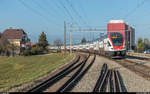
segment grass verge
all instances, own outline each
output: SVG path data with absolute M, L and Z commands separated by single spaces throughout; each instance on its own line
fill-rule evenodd
M 6 58 L 7 57 L 1 58 L 0 59 L 0 92 L 4 92 L 8 90 L 9 88 L 25 83 L 37 78 L 53 70 L 63 64 L 65 64 L 65 63 L 73 58 L 73 55 L 69 56 L 71 55 L 67 54 L 65 55 L 61 53 L 57 54 L 53 53 L 54 54 L 44 55 L 23 57 L 23 56 L 16 57 L 12 57 Z

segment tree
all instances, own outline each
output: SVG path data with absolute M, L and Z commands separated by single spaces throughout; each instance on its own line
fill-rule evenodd
M 146 50 L 149 49 L 150 49 L 150 43 L 148 39 L 149 38 L 144 38 L 144 45 Z
M 86 38 L 84 36 L 81 41 L 81 45 L 82 44 L 86 43 Z
M 9 48 L 11 51 L 12 56 L 14 56 L 14 53 L 17 48 L 18 47 L 13 44 L 11 44 L 10 43 Z
M 32 55 L 36 55 L 40 53 L 40 49 L 35 47 L 32 47 L 31 52 Z
M 137 45 L 136 43 L 137 49 L 138 50 L 136 51 L 141 52 L 145 50 L 145 48 L 142 38 L 138 38 Z
M 25 49 L 24 51 L 19 54 L 22 56 L 30 56 L 32 54 L 30 50 L 29 49 Z
M 49 45 L 47 40 L 46 35 L 43 31 L 40 36 L 38 41 L 38 45 L 42 50 L 46 50 L 46 47 Z
M 9 50 L 9 46 L 10 44 L 8 40 L 0 33 L 0 54 L 5 56 L 8 55 Z
M 61 40 L 59 39 L 55 40 L 54 41 L 54 46 L 57 46 L 59 50 L 60 49 L 61 49 L 62 44 L 63 45 Z

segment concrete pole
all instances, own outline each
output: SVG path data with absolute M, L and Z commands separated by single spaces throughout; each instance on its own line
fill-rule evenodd
M 100 57 L 100 46 L 99 48 L 100 43 L 99 45 L 100 39 L 98 42 L 98 53 Z
M 72 52 L 72 40 L 71 31 L 72 25 L 70 23 L 70 55 Z
M 66 54 L 66 22 L 64 20 L 64 48 Z
M 132 31 L 130 31 L 130 50 L 132 50 Z

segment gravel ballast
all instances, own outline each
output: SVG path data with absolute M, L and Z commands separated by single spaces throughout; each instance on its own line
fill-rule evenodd
M 114 69 L 119 70 L 121 76 L 124 84 L 126 88 L 127 92 L 150 92 L 150 81 L 149 81 L 138 75 L 134 72 L 131 71 L 116 63 L 116 62 L 103 57 L 97 56 L 95 61 L 91 68 L 88 71 L 79 82 L 73 89 L 72 92 L 92 92 L 98 78 L 101 70 L 102 65 L 105 63 L 107 64 L 109 69 Z
M 142 64 L 150 67 L 150 60 L 148 61 L 149 60 L 144 60 L 134 59 L 130 59 L 128 58 L 126 59 L 140 64 Z

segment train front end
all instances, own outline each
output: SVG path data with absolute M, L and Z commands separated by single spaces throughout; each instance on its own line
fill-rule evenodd
M 108 32 L 109 46 L 110 44 L 109 49 L 109 55 L 112 56 L 125 56 L 126 54 L 126 50 L 125 43 L 124 34 L 120 32 L 110 32 L 109 34 Z

